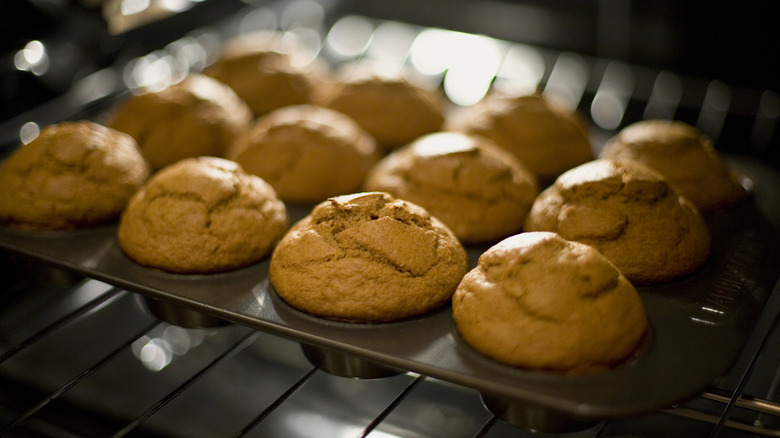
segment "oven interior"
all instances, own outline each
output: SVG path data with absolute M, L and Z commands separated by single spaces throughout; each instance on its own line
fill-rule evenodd
M 363 378 L 343 377 L 315 365 L 296 338 L 186 312 L 195 320 L 170 318 L 143 295 L 98 279 L 89 278 L 58 262 L 4 249 L 0 257 L 0 436 L 47 437 L 159 436 L 166 437 L 269 436 L 294 437 L 506 437 L 539 436 L 605 437 L 779 436 L 780 335 L 776 326 L 780 309 L 780 287 L 776 275 L 747 340 L 727 373 L 714 381 L 704 392 L 651 412 L 572 425 L 544 411 L 525 411 L 532 424 L 547 426 L 536 431 L 488 409 L 479 390 L 413 371 Z M 752 82 L 732 71 L 701 63 L 695 72 L 685 49 L 675 48 L 673 37 L 639 31 L 647 38 L 628 37 L 630 28 L 649 26 L 670 10 L 652 10 L 635 2 L 603 1 L 573 6 L 555 2 L 457 2 L 223 1 L 207 0 L 190 4 L 165 17 L 115 34 L 107 31 L 107 21 L 90 2 L 22 1 L 5 15 L 38 19 L 49 32 L 40 35 L 17 19 L 7 26 L 1 94 L 4 100 L 0 137 L 1 156 L 12 152 L 29 130 L 65 119 L 96 118 L 127 91 L 126 75 L 141 64 L 173 58 L 183 62 L 166 65 L 168 69 L 197 70 L 209 62 L 219 42 L 239 32 L 260 29 L 294 30 L 310 37 L 333 63 L 368 56 L 410 56 L 391 44 L 378 49 L 384 31 L 407 48 L 426 31 L 447 29 L 464 41 L 498 41 L 512 45 L 522 68 L 504 69 L 497 63 L 481 84 L 464 91 L 451 84 L 451 97 L 469 102 L 506 79 L 529 79 L 551 90 L 564 83 L 563 95 L 592 120 L 597 143 L 630 121 L 653 117 L 672 117 L 690 122 L 709 134 L 734 166 L 749 169 L 757 187 L 755 202 L 772 227 L 780 228 L 779 153 L 777 127 L 780 105 L 773 78 L 756 73 Z M 481 45 L 459 55 L 489 65 Z M 759 64 L 774 55 L 764 52 L 751 57 Z M 675 36 L 675 20 L 661 28 Z M 687 10 L 676 8 L 676 20 L 685 20 Z M 44 52 L 29 41 L 44 41 Z M 625 24 L 604 27 L 600 21 Z M 654 66 L 668 64 L 676 70 Z

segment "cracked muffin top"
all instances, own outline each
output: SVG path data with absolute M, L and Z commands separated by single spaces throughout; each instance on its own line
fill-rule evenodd
M 134 192 L 146 181 L 150 174 L 150 168 L 138 149 L 136 142 L 128 135 L 88 121 L 75 121 L 51 125 L 43 129 L 38 137 L 28 144 L 21 147 L 5 160 L 0 168 L 0 224 L 14 228 L 30 230 L 65 230 L 110 221 L 117 218 Z
M 459 241 L 446 226 L 420 206 L 382 192 L 366 192 L 331 198 L 317 205 L 310 214 L 292 227 L 275 249 L 270 263 L 270 280 L 278 295 L 295 308 L 324 318 L 353 322 L 390 322 L 426 313 L 448 302 L 458 283 L 467 270 L 466 253 Z
M 390 150 L 400 147 L 423 135 L 439 131 L 445 120 L 445 99 L 437 90 L 428 88 L 413 76 L 404 71 L 389 73 L 373 68 L 370 63 L 363 61 L 348 68 L 344 66 L 327 93 L 322 99 L 321 105 L 349 115 L 372 136 L 383 149 Z
M 304 47 L 303 43 L 295 38 L 292 32 L 284 34 L 276 31 L 262 30 L 246 33 L 232 38 L 226 42 L 215 63 L 205 69 L 204 73 L 230 86 L 249 106 L 256 118 L 281 107 L 307 103 L 313 100 L 325 71 L 320 63 L 309 61 L 313 57 Z
M 391 153 L 373 168 L 366 179 L 365 189 L 371 191 L 384 191 L 422 206 L 448 226 L 462 243 L 477 243 L 498 240 L 520 231 L 523 221 L 539 191 L 535 175 L 518 162 L 512 155 L 485 138 L 464 133 L 440 132 L 427 135 L 402 148 Z
M 553 99 L 540 94 L 514 95 L 495 93 L 488 96 L 478 103 L 453 112 L 445 124 L 445 129 L 481 135 L 490 139 L 511 152 L 545 184 L 552 181 L 563 172 L 593 159 L 593 154 L 587 125 L 578 113 Z
M 635 283 L 652 283 L 670 280 L 695 271 L 705 262 L 710 250 L 710 236 L 708 228 L 693 203 L 678 192 L 661 175 L 637 161 L 600 159 L 579 166 L 564 173 L 537 197 L 524 224 L 525 231 L 553 231 L 566 239 L 585 243 L 595 247 L 617 266 L 628 279 Z
M 349 117 L 336 111 L 312 105 L 294 105 L 275 110 L 260 119 L 228 149 L 226 157 L 237 162 L 249 173 L 259 176 L 273 186 L 278 196 L 286 202 L 315 204 L 331 197 L 360 191 L 367 173 L 379 159 L 379 151 L 373 138 Z
M 744 198 L 747 194 L 745 188 L 739 183 L 738 176 L 728 166 L 715 149 L 712 140 L 694 127 L 679 121 L 657 120 L 646 120 L 631 124 L 623 129 L 606 143 L 600 154 L 600 158 L 614 158 L 633 159 L 641 162 L 660 173 L 702 211 L 712 211 L 727 207 Z
M 251 111 L 245 102 L 226 84 L 203 74 L 190 74 L 184 80 L 159 91 L 150 91 L 130 97 L 119 106 L 109 126 L 133 136 L 154 171 L 185 158 L 204 156 L 222 156 L 229 145 L 248 128 L 252 118 Z
M 118 241 L 123 251 L 139 264 L 169 272 L 187 274 L 202 274 L 232 270 L 252 264 L 266 257 L 287 229 L 288 219 L 285 206 L 276 196 L 272 187 L 260 178 L 246 173 L 236 162 L 210 156 L 185 159 L 160 170 L 133 196 L 121 218 L 118 233 Z
M 648 327 L 643 302 L 634 287 L 607 258 L 591 246 L 566 240 L 551 232 L 526 232 L 505 239 L 483 253 L 477 266 L 465 275 L 453 297 L 453 318 L 463 339 L 477 351 L 502 363 L 523 368 L 577 374 L 607 370 L 636 356 L 644 344 Z

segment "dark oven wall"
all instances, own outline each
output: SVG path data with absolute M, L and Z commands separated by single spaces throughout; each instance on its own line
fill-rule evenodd
M 657 70 L 668 70 L 683 75 L 726 83 L 741 97 L 731 100 L 737 108 L 731 113 L 754 113 L 760 103 L 770 117 L 777 118 L 779 104 L 777 94 L 780 89 L 780 40 L 773 17 L 763 5 L 752 7 L 742 4 L 703 4 L 699 2 L 670 0 L 643 2 L 634 0 L 562 1 L 399 0 L 395 1 L 322 0 L 318 2 L 332 18 L 352 14 L 486 35 L 505 40 L 530 44 L 539 48 L 625 62 Z M 242 0 L 211 0 L 191 3 L 191 7 L 173 16 L 117 33 L 111 32 L 101 12 L 101 0 L 20 0 L 0 3 L 0 121 L 5 121 L 63 94 L 78 80 L 105 67 L 117 65 L 161 47 L 191 30 L 224 19 L 247 5 L 283 3 Z M 779 135 L 773 131 L 745 146 L 742 134 L 726 135 L 717 145 L 722 150 L 753 155 L 777 166 L 780 161 Z M 20 54 L 27 49 L 35 56 L 35 41 L 44 42 L 46 49 L 45 58 L 36 65 L 26 65 Z M 680 113 L 677 118 L 695 117 Z M 9 137 L 3 133 L 3 143 Z

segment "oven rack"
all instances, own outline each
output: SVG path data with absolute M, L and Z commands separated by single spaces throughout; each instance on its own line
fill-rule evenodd
M 308 364 L 295 342 L 236 325 L 207 329 L 185 329 L 160 320 L 143 306 L 137 295 L 94 280 L 76 278 L 55 268 L 36 266 L 31 274 L 19 275 L 16 282 L 5 285 L 0 315 L 0 436 L 302 436 L 357 436 L 464 437 L 539 436 L 498 419 L 483 406 L 477 392 L 411 373 L 376 379 L 350 379 L 330 375 Z M 776 392 L 777 381 L 768 386 L 753 371 L 778 370 L 777 352 L 780 336 L 777 332 L 777 298 L 770 303 L 756 331 L 757 345 L 749 345 L 729 378 L 689 402 L 638 418 L 608 419 L 586 430 L 549 436 L 614 437 L 642 431 L 643 436 L 669 436 L 670 430 L 687 430 L 688 436 L 734 437 L 747 436 L 780 436 L 780 398 Z M 333 434 L 313 420 L 309 426 L 303 411 L 321 402 L 319 415 L 338 418 L 343 424 L 330 424 Z M 268 390 L 262 397 L 233 389 L 236 384 Z M 349 397 L 364 398 L 369 393 L 369 409 Z M 410 413 L 427 411 L 429 415 L 410 419 Z M 332 381 L 326 389 L 316 380 Z M 337 416 L 330 412 L 335 405 L 341 412 Z M 361 386 L 352 392 L 344 386 Z M 207 423 L 217 417 L 220 424 Z M 223 393 L 212 388 L 225 386 Z M 435 431 L 425 422 L 434 422 Z M 653 421 L 651 430 L 644 422 Z

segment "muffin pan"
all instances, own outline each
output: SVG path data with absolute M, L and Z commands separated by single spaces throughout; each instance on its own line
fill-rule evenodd
M 275 294 L 268 275 L 269 259 L 236 271 L 206 275 L 177 275 L 141 267 L 125 256 L 116 242 L 116 223 L 65 232 L 32 233 L 0 228 L 0 247 L 23 259 L 55 266 L 73 274 L 92 278 L 138 293 L 158 316 L 185 324 L 217 325 L 228 321 L 298 341 L 311 362 L 332 374 L 349 377 L 374 378 L 410 371 L 479 390 L 487 407 L 510 422 L 535 429 L 578 427 L 605 419 L 630 416 L 661 409 L 693 397 L 726 374 L 742 350 L 780 276 L 780 239 L 773 191 L 780 186 L 778 174 L 760 164 L 742 161 L 737 166 L 752 182 L 751 197 L 728 210 L 704 215 L 712 234 L 712 252 L 706 264 L 694 274 L 670 283 L 639 287 L 652 331 L 646 350 L 634 360 L 604 373 L 575 376 L 523 370 L 499 364 L 477 353 L 460 339 L 448 306 L 422 316 L 398 322 L 379 324 L 353 324 L 324 320 L 291 308 Z M 488 246 L 467 247 L 471 267 Z M 308 208 L 289 207 L 292 222 L 308 214 Z

